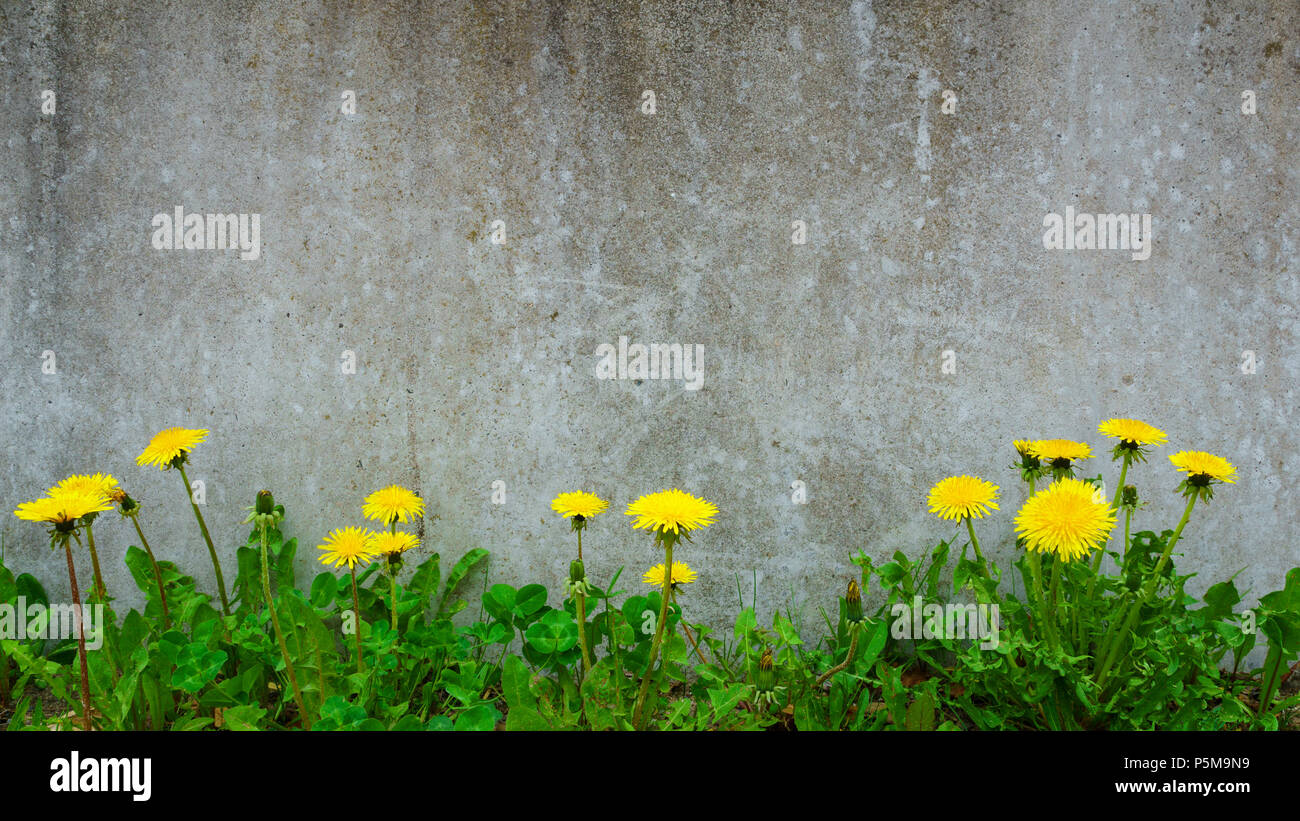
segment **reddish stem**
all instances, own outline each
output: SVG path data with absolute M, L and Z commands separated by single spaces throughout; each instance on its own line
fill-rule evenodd
M 76 620 L 78 631 L 78 644 L 80 665 L 84 731 L 92 731 L 90 712 L 90 694 L 87 655 L 84 631 L 84 622 L 79 592 L 70 542 L 65 539 L 64 544 L 72 596 L 75 608 Z

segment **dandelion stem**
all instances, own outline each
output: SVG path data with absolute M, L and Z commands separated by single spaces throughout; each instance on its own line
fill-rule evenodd
M 393 554 L 388 557 L 384 570 L 390 577 L 391 589 L 391 623 L 392 629 L 396 633 L 398 629 L 397 598 L 397 570 L 393 560 L 398 558 L 401 554 Z M 390 534 L 396 534 L 396 516 L 389 520 Z
M 582 670 L 584 678 L 589 672 L 592 664 L 586 633 L 585 595 L 580 591 L 575 593 L 575 600 L 578 618 L 579 638 L 581 647 L 582 663 Z
M 1056 633 L 1054 621 L 1048 618 L 1047 611 L 1047 598 L 1045 594 L 1042 580 L 1041 555 L 1032 549 L 1027 549 L 1026 557 L 1034 584 L 1034 592 L 1038 607 L 1038 620 L 1045 633 L 1050 645 L 1055 648 L 1059 646 L 1059 638 Z
M 164 631 L 170 629 L 170 623 L 168 605 L 161 570 L 138 522 L 138 507 L 136 514 L 130 516 L 144 549 L 149 557 L 158 587 L 164 627 Z
M 1060 614 L 1060 581 L 1062 560 L 1058 557 L 1054 557 L 1053 562 L 1051 583 L 1050 602 L 1051 618 L 1053 626 L 1057 633 L 1059 642 L 1060 631 L 1063 625 Z
M 93 528 L 88 516 L 85 526 L 87 541 L 87 546 L 91 557 L 94 580 L 94 586 L 90 600 L 93 601 L 97 600 L 102 602 L 106 597 L 106 587 L 103 582 L 102 575 L 93 536 Z
M 84 628 L 84 620 L 72 553 L 69 540 L 66 535 L 61 538 L 64 545 L 70 584 L 70 590 L 75 610 L 75 619 L 78 632 L 78 653 L 80 665 L 82 707 L 83 711 L 83 730 L 92 732 L 90 696 L 87 653 Z
M 582 677 L 585 678 L 593 665 L 590 648 L 587 640 L 586 625 L 585 594 L 580 590 L 574 591 L 574 597 L 578 619 L 579 635 L 579 640 L 581 651 L 581 659 Z M 582 527 L 576 527 L 578 550 L 578 562 L 582 563 Z
M 972 520 L 970 516 L 965 516 L 964 519 L 970 536 L 971 542 L 980 566 L 981 574 L 988 578 L 988 572 L 986 562 L 981 552 L 979 542 L 974 530 Z
M 1173 549 L 1190 517 L 1198 495 L 1192 492 L 1184 513 L 1151 573 L 1139 596 L 1130 607 L 1126 618 L 1122 621 L 1123 627 L 1114 637 L 1106 655 L 1106 660 L 1098 672 L 1097 683 L 1099 688 L 1104 686 L 1124 644 L 1127 634 L 1131 633 L 1140 614 L 1141 608 L 1148 603 L 1155 591 L 1164 568 L 1168 562 Z
M 617 639 L 615 619 L 610 603 L 610 588 L 605 588 L 605 594 L 606 612 L 609 635 L 609 646 L 614 659 L 614 683 L 616 695 L 615 704 L 621 704 L 621 685 L 624 678 Z
M 633 715 L 633 727 L 642 730 L 642 715 L 644 704 L 649 690 L 665 627 L 668 618 L 670 595 L 669 587 L 671 582 L 672 551 L 675 534 L 661 533 L 666 554 L 665 567 L 670 569 L 666 571 L 665 589 L 661 590 L 661 609 L 645 673 L 642 681 Z
M 351 584 L 352 594 L 354 601 L 354 631 L 356 646 L 357 673 L 364 673 L 364 663 L 361 639 L 361 615 L 359 605 L 359 599 L 356 578 L 356 571 L 355 564 L 351 564 Z
M 262 524 L 260 528 L 261 534 L 261 571 L 263 590 L 270 613 L 274 630 L 299 712 L 305 729 L 310 730 L 311 723 L 289 654 L 283 632 L 279 620 L 275 602 L 271 591 L 268 558 L 268 537 L 266 524 Z
M 397 585 L 396 571 L 390 571 L 391 593 L 391 623 L 395 633 L 398 628 L 398 622 L 397 599 L 398 592 Z
M 1123 554 L 1124 566 L 1127 567 L 1128 555 L 1130 544 L 1130 529 L 1131 521 L 1134 511 L 1131 507 L 1126 508 L 1125 517 L 1124 533 Z
M 88 603 L 92 604 L 96 602 L 105 603 L 107 597 L 106 588 L 103 582 L 93 536 L 93 530 L 91 518 L 83 519 L 87 538 L 87 547 L 91 557 L 95 581 L 95 585 L 88 599 Z M 121 675 L 112 649 L 112 642 L 106 642 L 103 646 L 112 674 L 113 683 L 115 686 Z
M 191 506 L 209 551 L 215 574 L 224 615 L 230 615 L 229 603 L 223 576 L 217 554 L 207 527 L 198 505 L 193 500 L 192 489 L 182 464 L 177 466 L 183 481 L 187 497 L 190 501 Z
M 1121 472 L 1111 506 L 1111 510 L 1118 510 L 1132 456 L 1132 451 L 1125 450 L 1122 457 Z M 1087 590 L 1087 598 L 1091 602 L 1094 596 L 1096 581 L 1107 547 L 1111 541 L 1109 532 L 1106 541 L 1098 552 L 1092 566 L 1092 573 Z M 1125 541 L 1127 545 L 1127 535 Z

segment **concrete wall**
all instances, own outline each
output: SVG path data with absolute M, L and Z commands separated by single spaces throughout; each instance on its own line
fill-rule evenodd
M 997 559 L 1012 560 L 1011 520 L 1024 495 L 1010 466 L 1012 438 L 1067 437 L 1090 441 L 1114 482 L 1099 420 L 1134 415 L 1168 430 L 1171 442 L 1132 475 L 1151 502 L 1138 527 L 1172 527 L 1182 507 L 1168 454 L 1182 448 L 1214 451 L 1238 465 L 1241 480 L 1195 514 L 1181 548 L 1193 591 L 1232 574 L 1255 595 L 1277 588 L 1300 557 L 1296 511 L 1300 175 L 1300 9 L 1294 2 L 774 3 L 53 3 L 5 3 L 1 30 L 4 227 L 0 228 L 0 453 L 6 563 L 66 591 L 63 567 L 39 528 L 7 513 L 70 472 L 111 471 L 141 501 L 153 548 L 213 586 L 209 562 L 176 476 L 133 463 L 154 432 L 172 425 L 212 429 L 194 455 L 190 478 L 206 482 L 206 514 L 233 579 L 244 510 L 262 486 L 287 505 L 304 572 L 317 573 L 315 546 L 330 528 L 361 523 L 361 498 L 394 481 L 419 489 L 439 518 L 424 526 L 425 548 L 452 558 L 477 545 L 493 550 L 492 580 L 548 583 L 555 605 L 573 542 L 548 502 L 560 490 L 591 488 L 614 503 L 587 536 L 588 571 L 601 582 L 625 564 L 624 590 L 659 556 L 621 510 L 638 495 L 678 485 L 719 505 L 719 521 L 679 553 L 701 576 L 684 600 L 690 614 L 723 626 L 757 579 L 762 619 L 789 600 L 815 625 L 853 572 L 850 553 L 918 553 L 957 530 L 924 510 L 930 484 L 952 473 L 975 473 L 1003 485 L 1003 511 L 979 529 Z M 1154 247 L 1146 261 L 1121 250 L 1045 250 L 1043 216 L 1065 210 L 1152 214 Z M 260 214 L 260 254 L 153 248 L 151 219 L 178 206 L 189 212 Z M 703 383 L 597 379 L 598 347 L 631 342 L 703 345 Z M 140 602 L 119 557 L 134 536 L 114 515 L 97 533 L 115 595 Z M 808 504 L 791 503 L 793 481 L 806 483 Z M 57 92 L 55 114 L 41 112 L 43 89 Z M 792 243 L 793 221 L 807 222 L 807 244 Z M 356 114 L 341 113 L 343 91 L 356 91 Z M 492 504 L 493 481 L 505 481 L 506 505 Z M 344 351 L 356 352 L 356 374 L 341 373 Z M 56 352 L 57 374 L 42 372 L 45 350 Z M 492 221 L 505 221 L 505 243 L 492 243 Z M 655 91 L 656 113 L 642 113 L 644 90 Z M 1256 113 L 1241 112 L 1245 89 L 1255 93 Z M 943 112 L 944 89 L 956 92 L 956 112 Z

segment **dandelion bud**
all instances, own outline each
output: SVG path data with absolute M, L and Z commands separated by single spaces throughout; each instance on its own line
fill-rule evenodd
M 273 494 L 268 489 L 257 492 L 254 505 L 248 508 L 249 514 L 244 523 L 252 522 L 257 528 L 275 528 L 284 517 L 284 506 L 275 504 Z
M 846 617 L 849 622 L 856 623 L 860 623 L 863 619 L 860 589 L 855 579 L 849 582 L 846 598 Z
M 759 658 L 758 669 L 755 684 L 757 690 L 761 692 L 772 692 L 776 686 L 776 675 L 771 647 L 766 647 Z
M 1131 508 L 1136 507 L 1138 503 L 1138 494 L 1135 485 L 1125 485 L 1122 492 L 1122 505 Z
M 257 514 L 262 515 L 270 514 L 274 512 L 275 506 L 274 498 L 272 492 L 268 490 L 262 490 L 257 493 L 255 506 Z
M 127 516 L 135 515 L 140 508 L 140 504 L 125 492 L 119 489 L 115 489 L 115 493 L 109 495 L 119 506 L 119 511 L 122 515 Z
M 570 565 L 569 577 L 565 582 L 565 586 L 570 596 L 576 597 L 580 595 L 585 596 L 591 595 L 594 589 L 586 580 L 584 563 L 580 560 L 573 560 Z

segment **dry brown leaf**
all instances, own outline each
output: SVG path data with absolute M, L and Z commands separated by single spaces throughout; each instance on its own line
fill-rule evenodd
M 906 687 L 911 687 L 926 680 L 931 677 L 926 673 L 916 669 L 910 669 L 903 672 L 901 679 L 901 683 Z

